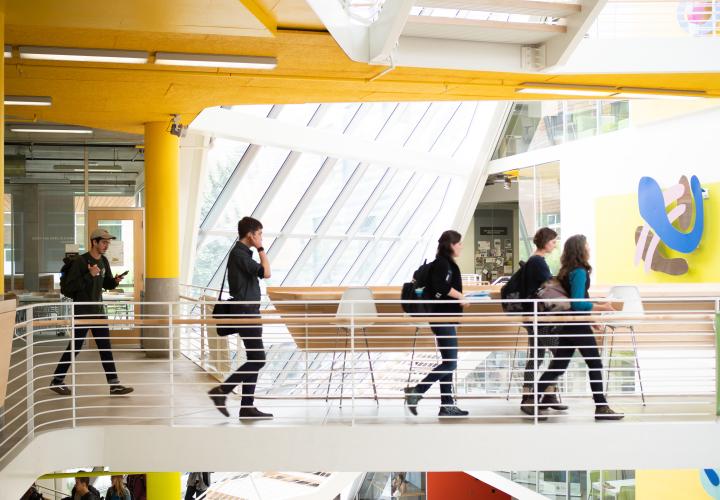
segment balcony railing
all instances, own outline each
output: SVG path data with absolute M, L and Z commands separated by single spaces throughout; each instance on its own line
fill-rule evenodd
M 258 378 L 256 406 L 275 415 L 271 425 L 339 425 L 435 423 L 441 418 L 450 423 L 547 425 L 551 422 L 592 421 L 595 412 L 584 361 L 578 355 L 558 381 L 562 400 L 571 407 L 568 412 L 548 412 L 548 424 L 519 410 L 524 368 L 528 358 L 541 361 L 541 335 L 551 327 L 560 327 L 559 336 L 569 323 L 596 325 L 604 387 L 611 407 L 625 415 L 625 422 L 684 421 L 715 420 L 717 412 L 716 345 L 715 319 L 718 314 L 718 298 L 645 298 L 646 312 L 640 315 L 610 314 L 539 313 L 537 301 L 527 301 L 536 312 L 527 314 L 503 314 L 498 300 L 481 300 L 457 317 L 435 314 L 418 317 L 403 314 L 399 301 L 350 301 L 324 300 L 302 301 L 262 301 L 260 318 L 211 318 L 214 302 L 195 299 L 171 303 L 145 303 L 127 309 L 127 316 L 108 320 L 120 383 L 136 390 L 125 396 L 110 395 L 95 345 L 88 340 L 72 363 L 64 382 L 73 394 L 63 397 L 48 389 L 61 354 L 77 331 L 99 321 L 74 315 L 75 304 L 70 304 L 67 317 L 41 316 L 42 303 L 18 309 L 25 318 L 14 325 L 9 375 L 0 431 L 0 468 L 38 433 L 91 425 L 216 425 L 230 421 L 216 411 L 206 393 L 243 363 L 246 353 L 238 336 L 218 337 L 217 326 L 263 324 L 267 361 Z M 439 363 L 440 357 L 430 326 L 456 326 L 459 347 L 453 379 L 458 405 L 471 413 L 466 417 L 438 417 L 439 395 L 436 384 L 425 395 L 415 417 L 404 407 L 404 388 L 415 385 Z M 529 372 L 528 386 L 537 391 L 539 377 L 547 369 L 547 361 Z M 239 395 L 230 394 L 228 405 L 232 414 L 240 406 Z

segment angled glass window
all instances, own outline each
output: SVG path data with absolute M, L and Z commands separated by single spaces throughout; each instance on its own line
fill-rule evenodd
M 329 171 L 328 176 L 323 178 L 320 189 L 314 194 L 307 209 L 301 219 L 295 230 L 296 233 L 305 234 L 314 233 L 317 229 L 327 214 L 329 210 L 355 171 L 358 166 L 357 162 L 348 160 L 339 161 L 329 160 L 332 165 L 328 167 Z
M 238 220 L 244 216 L 250 216 L 290 152 L 286 149 L 271 147 L 262 147 L 248 168 L 247 172 L 235 191 L 233 197 L 224 210 L 218 226 L 225 229 L 236 227 Z
M 289 271 L 292 269 L 301 253 L 309 242 L 309 238 L 287 238 L 284 243 L 283 250 L 280 254 L 273 258 L 271 265 L 271 279 L 264 280 L 267 286 L 279 286 L 283 283 Z
M 264 215 L 262 222 L 266 232 L 280 232 L 294 209 L 309 186 L 312 179 L 316 176 L 326 157 L 312 154 L 302 154 L 294 164 L 288 168 L 287 178 L 283 180 L 282 185 L 275 195 L 274 201 Z
M 325 265 L 340 242 L 340 239 L 334 239 L 324 238 L 312 241 L 306 250 L 309 254 L 307 258 L 303 259 L 301 268 L 296 262 L 296 265 L 301 269 L 294 270 L 286 279 L 283 283 L 285 285 L 301 285 L 308 286 L 312 284 Z
M 340 209 L 329 230 L 329 234 L 343 234 L 348 230 L 362 208 L 378 185 L 382 178 L 387 173 L 387 168 L 376 165 L 371 165 L 365 170 L 361 180 Z
M 210 209 L 215 202 L 222 189 L 237 166 L 240 160 L 247 150 L 249 144 L 220 138 L 213 139 L 213 147 L 208 151 L 206 161 L 206 181 L 201 211 L 201 220 L 205 218 Z
M 342 282 L 353 266 L 362 252 L 369 243 L 369 241 L 356 239 L 348 243 L 344 250 L 332 267 L 313 284 L 318 285 L 334 285 Z
M 200 286 L 208 286 L 219 269 L 219 263 L 223 262 L 232 246 L 235 240 L 235 235 L 219 236 L 213 235 L 205 238 L 202 244 L 197 250 L 194 265 L 193 284 Z
M 272 147 L 216 139 L 216 148 L 209 156 L 209 181 L 205 187 L 203 212 L 217 215 L 205 220 L 198 256 L 201 262 L 193 278 L 194 283 L 219 285 L 220 268 L 235 237 L 237 222 L 243 216 L 256 214 L 263 222 L 266 235 L 265 245 L 271 256 L 272 277 L 262 285 L 351 285 L 386 284 L 404 281 L 426 256 L 431 258 L 438 235 L 452 224 L 466 188 L 467 176 L 473 171 L 497 104 L 485 102 L 374 102 L 232 107 L 239 114 L 262 116 L 308 129 L 299 137 L 279 138 L 284 147 Z M 369 164 L 355 157 L 329 157 L 316 153 L 311 138 L 318 130 L 377 145 Z M 395 166 L 393 162 L 406 150 L 418 154 L 430 152 L 438 158 L 437 172 Z M 622 116 L 622 107 L 606 107 L 597 121 L 609 128 L 616 126 L 608 116 Z M 458 176 L 449 176 L 444 170 L 443 158 L 458 171 Z
M 374 234 L 387 215 L 394 202 L 406 187 L 412 176 L 413 172 L 409 170 L 399 170 L 394 172 L 393 177 L 385 184 L 385 188 L 373 207 L 358 228 L 358 234 Z

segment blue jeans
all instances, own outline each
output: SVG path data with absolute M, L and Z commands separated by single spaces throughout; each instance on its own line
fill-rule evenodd
M 430 326 L 436 337 L 437 345 L 442 358 L 442 363 L 438 365 L 429 373 L 425 377 L 415 388 L 414 392 L 418 394 L 424 394 L 431 386 L 434 382 L 439 381 L 440 385 L 441 401 L 442 406 L 454 405 L 453 388 L 452 382 L 453 378 L 453 374 L 457 367 L 458 347 L 456 331 L 455 327 L 451 326 Z

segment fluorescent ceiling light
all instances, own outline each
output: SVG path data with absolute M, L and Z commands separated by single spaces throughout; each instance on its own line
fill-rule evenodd
M 91 134 L 93 133 L 92 129 L 78 127 L 58 126 L 39 126 L 17 125 L 10 125 L 10 132 L 23 133 L 40 133 L 63 134 Z
M 629 98 L 643 98 L 666 99 L 694 99 L 708 96 L 705 91 L 685 90 L 652 89 L 648 88 L 623 87 L 618 89 L 619 93 L 614 96 L 616 97 Z
M 119 165 L 107 165 L 101 166 L 96 163 L 90 163 L 88 167 L 89 172 L 102 173 L 115 173 L 122 172 L 122 167 Z M 65 165 L 54 165 L 54 169 L 59 171 L 82 172 L 85 170 L 82 164 L 67 164 Z
M 132 64 L 144 64 L 148 62 L 149 53 L 142 51 L 114 50 L 104 49 L 69 48 L 61 47 L 44 47 L 20 46 L 19 51 L 20 59 L 65 61 L 88 62 L 123 63 Z
M 133 194 L 129 190 L 127 191 L 90 191 L 87 193 L 88 195 L 99 196 L 106 195 L 104 196 L 119 195 L 123 195 L 127 196 Z M 87 194 L 83 191 L 75 191 L 73 195 L 84 195 Z
M 277 65 L 277 59 L 273 57 L 222 55 L 158 52 L 155 56 L 155 63 L 161 65 L 212 67 L 249 69 L 274 69 Z
M 52 103 L 52 98 L 48 96 L 17 96 L 6 95 L 4 98 L 4 105 L 31 106 L 50 106 Z
M 618 92 L 614 87 L 595 86 L 575 85 L 562 85 L 547 83 L 523 83 L 519 89 L 516 89 L 516 93 L 531 94 L 547 94 L 558 95 L 581 96 L 610 96 Z
M 12 56 L 12 46 L 10 45 L 4 45 L 4 57 L 7 58 L 11 58 Z

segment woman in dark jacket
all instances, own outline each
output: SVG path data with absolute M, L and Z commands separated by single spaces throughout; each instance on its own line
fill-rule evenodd
M 452 382 L 454 373 L 457 367 L 458 349 L 456 329 L 453 324 L 444 323 L 431 325 L 443 362 L 437 366 L 416 386 L 405 388 L 405 403 L 412 414 L 417 416 L 417 404 L 435 381 L 440 382 L 441 406 L 438 416 L 467 416 L 468 412 L 460 409 L 455 405 Z M 429 295 L 426 289 L 426 296 L 435 300 L 454 300 L 456 303 L 439 303 L 433 309 L 434 313 L 445 316 L 458 315 L 468 304 L 462 292 L 462 284 L 460 270 L 455 261 L 462 251 L 461 235 L 457 231 L 450 230 L 444 232 L 439 239 L 436 259 L 432 264 L 429 281 Z
M 533 239 L 536 250 L 523 266 L 523 293 L 522 297 L 530 299 L 536 298 L 535 292 L 546 282 L 552 278 L 552 274 L 546 261 L 546 256 L 553 252 L 557 244 L 557 232 L 544 226 L 536 232 Z M 544 357 L 546 348 L 553 348 L 553 356 L 558 343 L 557 335 L 552 334 L 552 326 L 538 326 L 537 351 L 533 342 L 534 329 L 532 324 L 525 326 L 528 334 L 528 348 L 527 360 L 524 372 L 523 394 L 521 404 L 521 409 L 525 414 L 534 415 L 535 408 L 533 395 L 534 389 L 533 385 L 536 367 L 536 357 L 538 369 Z M 567 410 L 567 406 L 563 405 L 555 392 L 549 392 L 545 397 L 544 406 L 539 411 L 541 421 L 547 418 L 543 416 L 547 413 L 546 407 L 561 411 Z M 533 312 L 532 304 L 528 303 L 527 312 Z
M 540 379 L 538 386 L 538 393 L 553 392 L 553 384 L 566 370 L 576 349 L 580 352 L 586 362 L 595 406 L 595 419 L 600 420 L 615 420 L 623 418 L 622 414 L 615 413 L 608 405 L 603 389 L 602 371 L 603 366 L 592 326 L 587 323 L 567 323 L 562 326 L 558 348 L 547 370 Z M 565 242 L 558 279 L 572 299 L 588 299 L 589 295 L 591 267 L 589 263 L 589 247 L 585 235 L 574 235 Z M 571 302 L 572 314 L 581 314 L 593 312 L 613 310 L 610 304 L 593 303 L 587 300 Z

